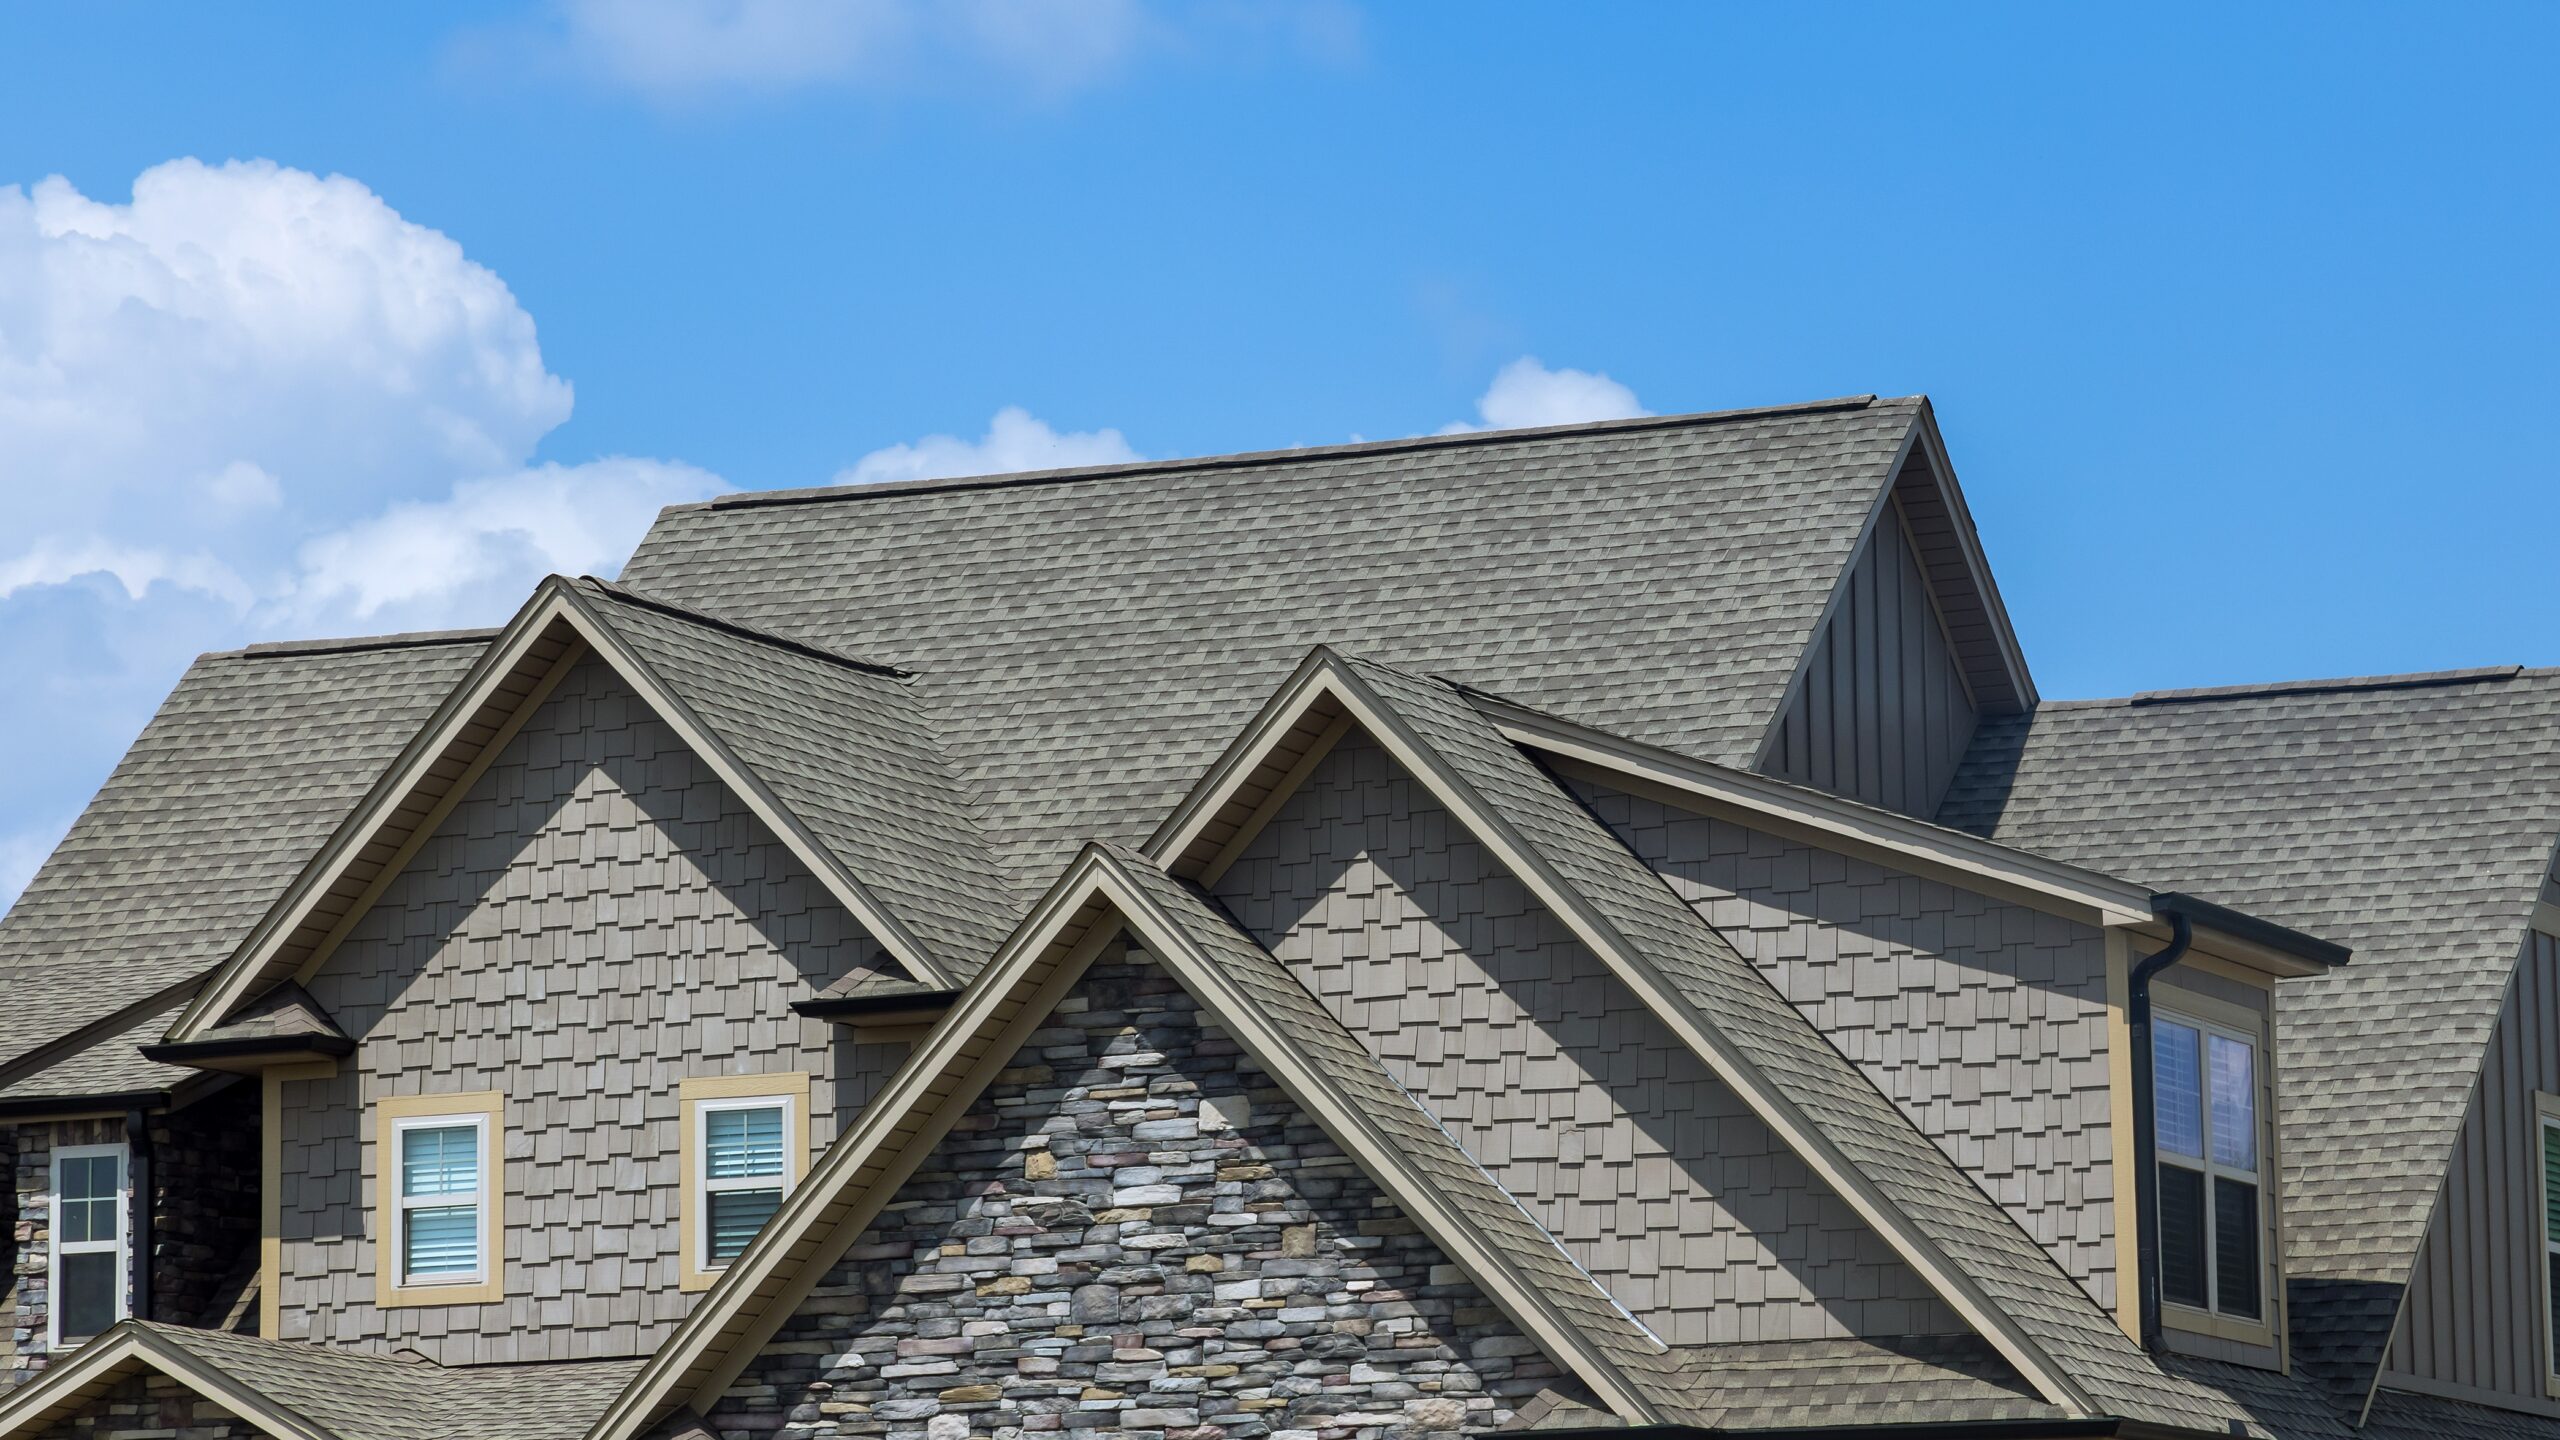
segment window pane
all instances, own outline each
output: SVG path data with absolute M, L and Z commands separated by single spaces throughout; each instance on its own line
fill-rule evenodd
M 479 1188 L 478 1132 L 475 1126 L 455 1126 L 402 1130 L 401 1193 L 405 1196 L 471 1194 Z
M 2560 1250 L 2548 1255 L 2549 1292 L 2551 1313 L 2552 1373 L 2560 1375 Z
M 783 1107 L 709 1110 L 705 1114 L 706 1174 L 713 1179 L 777 1176 L 784 1173 Z
M 119 1306 L 119 1257 L 114 1251 L 95 1251 L 59 1256 L 58 1326 L 61 1339 L 68 1342 L 95 1336 L 115 1323 Z
M 2200 1035 L 2197 1029 L 2171 1021 L 2154 1020 L 2155 1134 L 2158 1147 L 2166 1152 L 2200 1158 L 2203 1154 Z
M 65 1200 L 83 1200 L 114 1196 L 120 1188 L 119 1181 L 120 1162 L 117 1156 L 110 1154 L 67 1159 L 61 1163 L 62 1195 Z
M 65 1198 L 58 1208 L 60 1230 L 56 1243 L 77 1243 L 105 1237 L 92 1237 L 90 1220 L 91 1203 L 84 1200 Z
M 2203 1174 L 2174 1165 L 2158 1164 L 2162 1295 L 2170 1302 L 2204 1308 L 2208 1306 Z
M 2260 1316 L 2260 1265 L 2258 1189 L 2254 1184 L 2217 1176 L 2214 1181 L 2215 1217 L 2214 1231 L 2217 1307 L 2224 1314 L 2253 1319 Z
M 2546 1238 L 2549 1243 L 2560 1244 L 2560 1127 L 2546 1124 L 2542 1130 L 2545 1179 L 2544 1191 L 2546 1208 Z
M 782 1197 L 779 1188 L 714 1192 L 709 1195 L 709 1263 L 725 1263 L 743 1252 L 756 1233 L 778 1207 Z
M 2217 1165 L 2253 1173 L 2257 1170 L 2255 1116 L 2254 1057 L 2250 1045 L 2218 1035 L 2208 1036 L 2213 1160 Z
M 479 1223 L 477 1206 L 447 1206 L 410 1209 L 405 1216 L 403 1270 L 405 1277 L 468 1274 L 478 1270 Z

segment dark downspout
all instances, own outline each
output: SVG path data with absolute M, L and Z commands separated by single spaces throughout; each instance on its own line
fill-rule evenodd
M 145 1319 L 152 1318 L 152 1278 L 154 1243 L 154 1194 L 151 1145 L 148 1114 L 139 1108 L 127 1111 L 128 1177 L 127 1233 L 128 1240 L 130 1315 Z
M 2135 1166 L 2134 1187 L 2137 1236 L 2140 1341 L 2147 1350 L 2160 1347 L 2162 1322 L 2156 1192 L 2157 1188 L 2150 980 L 2182 958 L 2191 943 L 2192 926 L 2185 914 L 2169 913 L 2172 935 L 2165 948 L 2136 962 L 2130 973 L 2127 998 L 2127 1025 L 2132 1064 Z

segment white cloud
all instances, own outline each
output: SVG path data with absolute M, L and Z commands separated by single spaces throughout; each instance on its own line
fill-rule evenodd
M 315 539 L 300 547 L 296 576 L 278 609 L 305 625 L 326 625 L 343 616 L 373 629 L 436 624 L 453 615 L 503 616 L 524 599 L 531 578 L 551 573 L 613 573 L 634 548 L 660 507 L 707 498 L 728 488 L 719 478 L 694 467 L 652 460 L 615 457 L 575 466 L 545 465 L 499 478 L 465 481 L 440 501 L 399 503 L 375 518 Z
M 0 905 L 12 897 L 63 827 L 28 818 L 74 813 L 195 652 L 265 638 L 497 623 L 547 570 L 613 572 L 661 505 L 726 489 L 717 477 L 681 464 L 618 457 L 578 465 L 532 464 L 535 443 L 570 415 L 571 387 L 544 367 L 532 320 L 502 281 L 447 236 L 405 218 L 359 182 L 255 162 L 211 166 L 180 159 L 143 172 L 128 203 L 91 199 L 60 178 L 0 189 L 0 670 L 19 678 L 0 690 L 0 741 L 42 763 L 0 769 Z
M 1451 434 L 1490 429 L 1510 429 L 1647 416 L 1632 389 L 1602 373 L 1569 369 L 1548 370 L 1535 356 L 1523 356 L 1502 367 L 1476 404 L 1480 423 L 1454 422 L 1439 433 Z
M 660 100 L 689 100 L 726 92 L 783 92 L 822 85 L 907 86 L 925 75 L 975 71 L 1046 94 L 1068 93 L 1107 78 L 1125 63 L 1146 36 L 1152 21 L 1136 0 L 560 0 L 558 17 L 568 57 L 600 78 Z
M 985 435 L 975 442 L 941 434 L 875 450 L 835 476 L 838 484 L 860 484 L 1127 463 L 1144 458 L 1130 447 L 1118 429 L 1061 433 L 1017 406 L 998 410 Z

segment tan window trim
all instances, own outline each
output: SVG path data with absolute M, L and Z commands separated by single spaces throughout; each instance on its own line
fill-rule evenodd
M 375 1103 L 373 1228 L 376 1305 L 381 1309 L 494 1303 L 504 1298 L 504 1095 L 498 1091 L 483 1091 L 441 1095 L 387 1097 Z M 481 1278 L 473 1282 L 401 1284 L 397 1249 L 399 1192 L 398 1134 L 404 1122 L 446 1118 L 481 1122 L 484 1140 L 480 1148 L 480 1228 Z
M 680 1291 L 691 1293 L 708 1289 L 726 1271 L 726 1263 L 705 1266 L 703 1227 L 707 1221 L 707 1205 L 698 1168 L 703 1161 L 699 1138 L 704 1102 L 749 1099 L 772 1099 L 786 1102 L 784 1197 L 788 1197 L 804 1179 L 809 1159 L 812 1097 L 815 1077 L 805 1072 L 783 1072 L 770 1074 L 687 1078 L 679 1082 L 680 1172 L 679 1230 Z
M 2275 1178 L 2278 1167 L 2272 1088 L 2275 1079 L 2267 1014 L 2177 987 L 2165 976 L 2155 988 L 2155 1018 L 2168 1018 L 2208 1034 L 2216 1032 L 2250 1043 L 2257 1095 L 2254 1099 L 2258 1132 L 2258 1168 L 2251 1180 L 2260 1193 L 2261 1317 L 2253 1320 L 2162 1299 L 2162 1324 L 2167 1328 L 2232 1342 L 2271 1348 L 2278 1346 L 2277 1322 L 2284 1292 L 2281 1249 L 2278 1243 Z M 2217 1171 L 2209 1165 L 2202 1167 L 2209 1178 Z M 2162 1163 L 2156 1153 L 2148 1163 Z

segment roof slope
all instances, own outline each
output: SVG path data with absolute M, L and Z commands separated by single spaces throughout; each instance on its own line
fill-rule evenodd
M 1008 893 L 927 715 L 900 671 L 810 652 L 603 581 L 573 582 L 657 676 L 702 718 L 883 904 L 891 908 L 936 958 L 965 978 L 1000 945 L 1021 904 Z
M 223 960 L 485 647 L 488 632 L 256 648 L 199 657 L 0 924 L 0 989 L 12 998 L 0 1011 L 0 1072 L 28 1051 L 200 975 Z
M 1734 763 L 1748 764 L 1924 402 L 1858 400 L 1787 409 L 1232 457 L 1030 477 L 741 497 L 665 511 L 622 574 L 640 590 L 769 630 L 909 666 L 1018 883 L 1046 880 L 1087 837 L 1139 842 L 1317 640 L 1396 663 L 1445 670 L 1586 722 Z
M 2306 1361 L 2365 1372 L 2379 1362 L 2404 1277 L 2415 1256 L 2560 827 L 2560 671 L 2494 672 L 2048 704 L 2029 717 L 1986 719 L 1939 815 L 1943 822 L 2058 859 L 2196 892 L 2353 947 L 2353 964 L 2280 987 L 2289 1279 Z
M 2244 1417 L 2224 1396 L 2165 1375 L 1955 1161 L 1922 1133 L 1742 956 L 1546 773 L 1501 736 L 1455 687 L 1354 660 L 1354 672 L 1630 945 L 1671 984 L 1698 1024 L 1771 1081 L 1820 1143 L 1831 1146 L 1988 1304 L 1975 1323 L 2011 1324 L 2103 1413 L 2218 1429 Z

